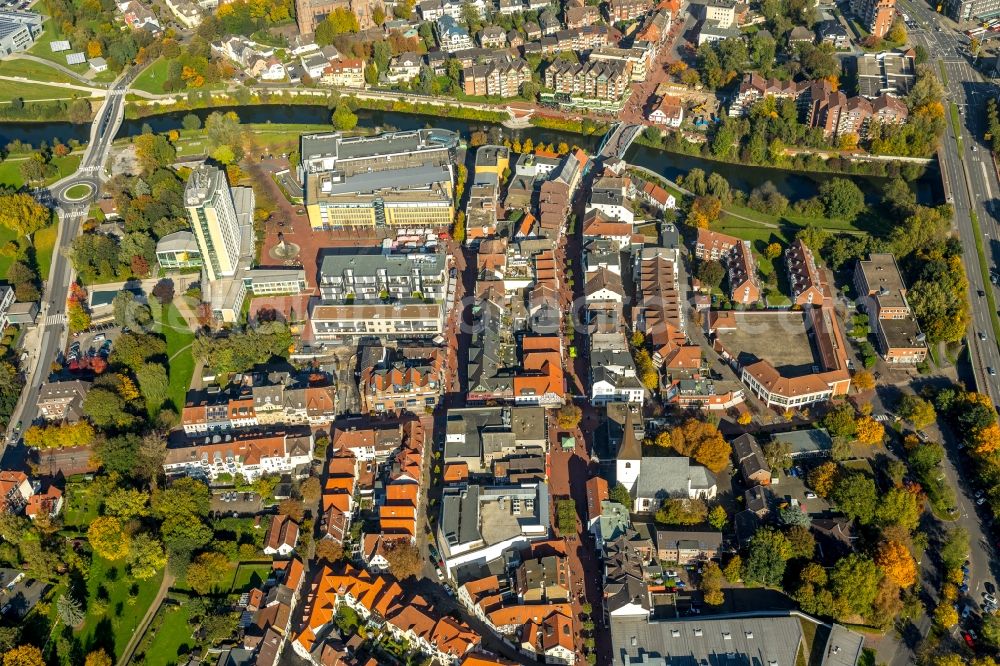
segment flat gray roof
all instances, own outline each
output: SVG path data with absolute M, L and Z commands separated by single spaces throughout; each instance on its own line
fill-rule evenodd
M 793 666 L 803 640 L 802 629 L 798 618 L 785 616 L 781 617 L 696 618 L 672 621 L 651 621 L 643 617 L 611 617 L 613 662 L 614 666 L 635 666 L 639 664 L 666 666 L 687 666 L 740 664 Z
M 334 254 L 324 256 L 320 269 L 320 277 L 341 278 L 346 270 L 352 270 L 355 278 L 373 276 L 380 274 L 388 276 L 412 276 L 414 269 L 424 276 L 438 276 L 443 272 L 445 265 L 445 254 L 395 254 L 384 255 L 378 252 L 372 253 Z

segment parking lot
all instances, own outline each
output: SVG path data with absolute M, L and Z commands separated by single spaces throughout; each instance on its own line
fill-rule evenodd
M 816 515 L 825 513 L 831 509 L 830 504 L 807 488 L 805 478 L 812 467 L 822 463 L 821 460 L 814 463 L 801 462 L 795 465 L 788 474 L 782 474 L 776 483 L 772 484 L 771 489 L 775 498 L 776 505 L 780 507 L 783 502 L 797 501 L 804 513 Z
M 71 369 L 84 367 L 95 358 L 101 358 L 106 361 L 113 346 L 113 341 L 121 334 L 121 330 L 112 322 L 95 325 L 85 331 L 75 334 L 70 338 L 64 355 L 65 365 Z
M 227 490 L 213 493 L 210 505 L 210 510 L 220 514 L 254 515 L 260 512 L 263 506 L 262 498 L 256 493 Z

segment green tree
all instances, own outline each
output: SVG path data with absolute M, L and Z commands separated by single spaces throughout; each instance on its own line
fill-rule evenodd
M 783 578 L 787 562 L 793 555 L 792 545 L 784 534 L 772 528 L 765 527 L 758 530 L 751 541 L 748 557 L 742 569 L 742 576 L 746 581 L 767 586 L 778 586 Z
M 837 405 L 828 412 L 824 417 L 822 421 L 823 427 L 827 429 L 832 436 L 837 437 L 849 438 L 854 436 L 856 430 L 855 411 L 851 405 L 845 402 Z
M 833 178 L 821 184 L 819 188 L 819 196 L 825 207 L 827 216 L 852 221 L 865 209 L 864 194 L 853 181 L 845 178 Z
M 196 115 L 192 113 L 187 113 L 182 120 L 182 126 L 185 130 L 194 131 L 202 128 L 202 124 L 200 118 Z
M 157 572 L 166 567 L 167 559 L 162 543 L 155 538 L 145 533 L 138 533 L 133 540 L 128 562 L 129 569 L 132 577 L 138 580 L 148 580 L 156 576 Z
M 852 611 L 863 616 L 868 614 L 878 591 L 878 587 L 882 577 L 882 573 L 874 562 L 869 557 L 857 553 L 853 553 L 838 560 L 829 576 L 831 589 L 834 596 Z
M 803 526 L 807 527 L 811 522 L 811 517 L 798 507 L 788 506 L 788 507 L 779 509 L 779 515 L 783 524 L 793 526 Z
M 878 498 L 874 481 L 863 473 L 842 474 L 835 484 L 830 498 L 847 517 L 864 525 L 870 523 L 874 518 Z
M 117 488 L 104 498 L 104 513 L 114 516 L 126 521 L 136 518 L 144 517 L 149 515 L 149 507 L 148 494 L 144 492 L 130 488 Z
M 728 523 L 728 515 L 725 509 L 721 504 L 717 504 L 709 511 L 708 518 L 708 522 L 716 529 L 721 531 L 725 529 Z
M 609 494 L 610 500 L 618 503 L 630 510 L 632 509 L 633 503 L 630 493 L 624 485 L 620 482 L 610 489 Z
M 816 541 L 807 525 L 797 524 L 789 528 L 786 535 L 792 549 L 792 558 L 811 559 L 815 553 Z
M 97 426 L 102 428 L 127 426 L 134 421 L 134 417 L 126 411 L 125 401 L 115 392 L 105 387 L 93 387 L 87 392 L 82 405 L 84 414 Z
M 697 499 L 668 498 L 664 500 L 660 508 L 655 515 L 656 522 L 666 525 L 695 525 L 705 522 L 708 517 L 708 509 L 704 501 Z
M 112 305 L 115 321 L 120 327 L 141 328 L 148 326 L 152 320 L 152 316 L 148 306 L 138 301 L 134 293 L 127 290 L 121 290 L 113 298 Z
M 57 609 L 57 616 L 62 623 L 70 627 L 76 627 L 82 623 L 86 615 L 79 601 L 69 593 L 64 593 L 59 596 L 56 603 Z
M 112 364 L 128 368 L 135 372 L 148 360 L 157 357 L 164 357 L 166 353 L 166 343 L 162 338 L 152 335 L 135 332 L 131 332 L 122 335 L 115 341 L 110 358 Z
M 173 482 L 168 488 L 153 492 L 151 504 L 154 514 L 161 518 L 168 518 L 172 516 L 192 516 L 203 518 L 208 515 L 210 508 L 210 491 L 205 483 L 197 479 L 189 477 L 183 477 Z
M 897 413 L 903 418 L 911 422 L 916 429 L 923 430 L 935 422 L 937 417 L 933 404 L 929 401 L 915 395 L 907 394 L 902 397 L 899 402 L 897 408 Z
M 717 290 L 721 284 L 725 273 L 725 269 L 719 261 L 702 260 L 697 263 L 696 276 L 703 285 Z
M 900 487 L 894 487 L 879 499 L 875 514 L 875 522 L 881 527 L 899 526 L 912 533 L 918 525 L 923 508 L 923 500 L 921 495 L 918 491 Z
M 139 387 L 145 399 L 150 413 L 155 413 L 163 404 L 167 398 L 169 390 L 169 382 L 167 372 L 163 365 L 156 363 L 144 363 L 136 373 L 136 377 L 139 383 Z

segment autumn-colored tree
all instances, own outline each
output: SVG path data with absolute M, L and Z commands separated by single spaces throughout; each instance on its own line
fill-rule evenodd
M 812 469 L 807 476 L 807 480 L 810 487 L 821 497 L 828 497 L 833 488 L 838 476 L 839 469 L 836 463 L 828 461 Z
M 92 40 L 88 42 L 86 47 L 88 60 L 102 56 L 102 48 L 101 43 L 95 40 Z
M 857 441 L 863 444 L 870 445 L 880 444 L 884 440 L 885 434 L 885 429 L 883 425 L 870 416 L 864 416 L 856 420 L 856 432 L 855 436 Z
M 302 501 L 290 498 L 280 502 L 277 513 L 289 516 L 297 523 L 301 523 L 305 514 L 305 508 Z
M 749 411 L 745 411 L 740 414 L 737 420 L 737 423 L 742 426 L 746 426 L 751 424 L 753 418 L 751 413 Z
M 717 474 L 729 464 L 732 448 L 723 438 L 721 433 L 715 425 L 692 418 L 672 430 L 669 434 L 663 432 L 656 438 L 656 443 L 661 446 L 669 446 L 681 455 L 688 456 Z
M 703 593 L 705 603 L 709 605 L 716 606 L 722 605 L 724 601 L 724 595 L 722 589 L 724 578 L 723 573 L 716 562 L 711 561 L 705 566 L 702 577 L 700 588 Z
M 859 391 L 865 391 L 872 390 L 875 386 L 875 380 L 873 374 L 867 370 L 859 370 L 852 376 L 852 381 L 855 387 Z
M 104 649 L 100 649 L 87 654 L 85 661 L 84 666 L 112 666 L 113 662 L 111 658 Z
M 721 202 L 717 197 L 711 196 L 700 196 L 695 198 L 687 218 L 688 224 L 698 228 L 706 228 L 713 222 L 717 220 L 721 212 L 722 207 Z
M 571 430 L 576 428 L 579 424 L 582 418 L 582 411 L 580 407 L 571 403 L 567 403 L 560 408 L 557 413 L 557 426 L 563 430 Z
M 334 563 L 340 561 L 344 556 L 344 550 L 342 544 L 328 538 L 324 538 L 317 542 L 315 550 L 315 555 L 317 559 L 325 561 L 328 563 Z
M 742 575 L 742 558 L 738 555 L 734 555 L 726 565 L 723 571 L 726 578 L 729 582 L 734 583 L 740 582 Z
M 7 650 L 3 656 L 3 666 L 46 666 L 40 649 L 32 645 L 25 644 Z
M 91 443 L 95 436 L 95 431 L 88 421 L 80 421 L 74 424 L 66 423 L 58 423 L 47 425 L 33 425 L 24 432 L 24 441 L 27 446 L 40 449 L 74 447 L 83 446 Z
M 882 568 L 886 575 L 901 587 L 907 588 L 913 585 L 917 579 L 917 568 L 914 559 L 904 544 L 895 540 L 889 540 L 881 544 L 875 559 L 877 564 Z
M 859 140 L 859 136 L 854 133 L 843 133 L 838 138 L 838 149 L 845 151 L 851 151 L 857 148 Z
M 942 628 L 948 629 L 954 626 L 958 621 L 958 613 L 953 604 L 949 603 L 941 603 L 935 610 L 933 615 L 935 623 Z
M 994 453 L 1000 448 L 1000 424 L 994 422 L 983 428 L 973 436 L 973 445 L 977 454 L 984 456 Z
M 118 518 L 110 516 L 104 516 L 93 519 L 88 530 L 88 539 L 93 550 L 100 556 L 110 561 L 119 561 L 124 559 L 130 554 L 131 536 L 125 531 L 121 522 Z
M 781 256 L 782 250 L 780 243 L 775 242 L 768 245 L 765 250 L 765 257 L 772 260 L 777 258 Z
M 82 304 L 78 302 L 71 302 L 67 310 L 67 320 L 69 328 L 71 332 L 80 332 L 85 330 L 91 326 L 91 317 Z
M 701 499 L 675 498 L 669 498 L 664 500 L 661 507 L 655 514 L 655 520 L 659 523 L 667 525 L 695 525 L 705 522 L 708 516 L 708 510 L 706 504 Z
M 423 561 L 417 548 L 407 540 L 398 540 L 386 548 L 385 558 L 389 563 L 391 573 L 400 580 L 413 576 L 417 576 L 420 572 Z
M 52 215 L 51 211 L 26 192 L 20 192 L 0 197 L 0 226 L 4 226 L 20 236 L 28 237 L 49 224 Z
M 678 60 L 671 63 L 668 68 L 668 73 L 675 76 L 684 72 L 688 67 L 686 63 L 682 60 Z
M 229 562 L 226 556 L 219 552 L 211 551 L 198 555 L 188 568 L 186 578 L 188 585 L 199 594 L 206 594 L 210 592 L 220 584 L 226 576 L 229 570 Z
M 933 666 L 966 666 L 965 660 L 959 655 L 955 653 L 951 653 L 949 654 L 944 654 L 935 656 L 933 662 Z

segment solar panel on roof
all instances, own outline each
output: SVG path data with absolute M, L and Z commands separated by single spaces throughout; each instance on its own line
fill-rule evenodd
M 55 53 L 70 50 L 71 47 L 69 41 L 62 40 L 60 41 L 54 41 L 50 43 L 51 52 Z
M 86 62 L 86 56 L 82 53 L 74 53 L 66 55 L 67 64 L 71 65 L 82 64 Z

